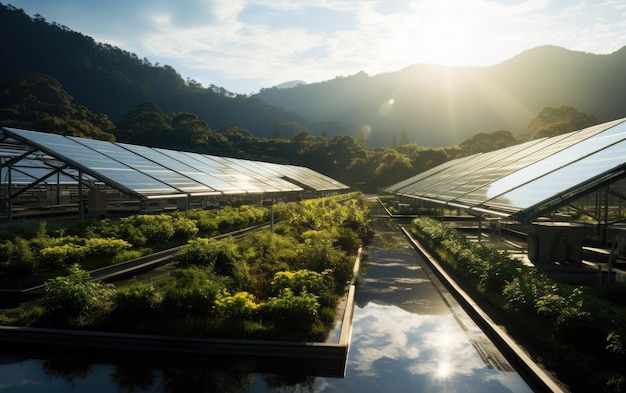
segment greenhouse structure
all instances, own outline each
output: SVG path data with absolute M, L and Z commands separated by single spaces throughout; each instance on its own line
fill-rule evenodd
M 520 228 L 527 234 L 529 260 L 541 262 L 563 261 L 580 262 L 582 244 L 592 244 L 601 247 L 621 247 L 620 255 L 626 254 L 626 202 L 626 181 L 626 117 L 558 136 L 533 140 L 517 145 L 450 161 L 386 188 L 383 192 L 395 195 L 408 205 L 423 207 L 438 207 L 447 213 L 458 212 L 478 221 L 480 229 L 483 222 Z
M 347 190 L 348 186 L 305 167 L 231 158 L 53 134 L 5 127 L 0 131 L 0 164 L 2 180 L 2 200 L 0 204 L 0 215 L 6 219 L 52 215 L 77 215 L 81 218 L 101 218 L 113 214 L 130 214 L 142 212 L 208 208 L 227 203 L 267 204 L 280 200 L 291 200 L 336 194 Z

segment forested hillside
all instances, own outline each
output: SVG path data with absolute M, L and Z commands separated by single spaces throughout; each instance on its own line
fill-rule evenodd
M 54 77 L 74 99 L 76 104 L 107 115 L 114 123 L 135 106 L 146 101 L 154 102 L 168 111 L 176 112 L 183 111 L 195 113 L 213 128 L 217 128 L 234 123 L 261 136 L 271 136 L 276 125 L 281 125 L 286 135 L 293 130 L 289 124 L 307 122 L 294 113 L 287 113 L 258 99 L 234 94 L 218 86 L 203 87 L 193 80 L 185 80 L 169 65 L 151 64 L 149 60 L 105 43 L 97 43 L 91 38 L 55 23 L 46 21 L 44 17 L 37 15 L 32 17 L 13 7 L 0 4 L 0 51 L 5 61 L 0 62 L 0 85 L 6 85 L 25 73 L 41 73 Z
M 352 135 L 356 138 L 361 131 L 370 145 L 390 146 L 394 132 L 398 137 L 405 129 L 410 142 L 428 146 L 444 146 L 458 143 L 478 131 L 505 129 L 518 133 L 527 131 L 527 123 L 532 116 L 545 106 L 573 106 L 587 113 L 593 113 L 603 122 L 626 116 L 626 47 L 610 55 L 598 55 L 571 51 L 557 47 L 546 46 L 533 49 L 495 66 L 457 68 L 429 65 L 414 65 L 397 72 L 370 76 L 362 72 L 354 75 L 288 89 L 263 89 L 257 96 L 267 102 L 294 112 L 312 120 L 341 121 L 355 125 Z

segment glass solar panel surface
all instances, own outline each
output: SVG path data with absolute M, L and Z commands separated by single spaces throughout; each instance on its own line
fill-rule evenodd
M 584 140 L 577 138 L 573 139 L 574 143 L 567 145 L 560 144 L 561 149 L 546 157 L 528 164 L 523 168 L 515 172 L 509 176 L 505 176 L 490 184 L 485 191 L 485 195 L 486 199 L 490 199 L 522 185 L 528 183 L 562 167 L 569 165 L 586 156 L 596 151 L 604 149 L 610 145 L 626 138 L 626 123 L 622 123 L 591 136 Z M 574 136 L 580 136 L 580 134 Z
M 315 190 L 336 190 L 349 188 L 341 183 L 307 168 L 268 163 L 257 161 L 221 157 L 140 146 L 23 130 L 4 128 L 6 150 L 9 158 L 27 153 L 30 144 L 38 154 L 47 155 L 48 162 L 65 163 L 78 172 L 82 172 L 82 176 L 101 181 L 123 192 L 150 197 L 185 195 L 199 195 L 236 194 L 303 191 L 302 185 Z M 24 179 L 37 177 L 42 170 L 33 168 L 31 174 L 24 173 Z
M 463 159 L 454 160 L 385 189 L 403 195 L 478 208 L 487 208 L 494 212 L 513 214 L 537 206 L 567 190 L 577 193 L 587 189 L 586 183 L 599 176 L 622 170 L 626 159 L 626 118 L 613 121 L 555 137 L 534 141 L 488 153 L 480 154 Z
M 406 192 L 410 192 L 411 188 L 410 187 L 418 182 L 426 179 L 431 178 L 453 166 L 458 165 L 463 161 L 467 161 L 473 158 L 475 156 L 469 156 L 445 162 L 433 168 L 431 168 L 412 177 L 400 182 L 386 188 L 385 187 L 385 192 L 393 193 L 395 192 L 402 193 Z
M 80 144 L 69 138 L 61 135 L 13 129 L 9 129 L 10 132 L 23 137 L 40 147 L 45 151 L 77 168 L 85 171 L 94 177 L 123 189 L 140 194 L 170 194 L 177 193 L 177 190 L 106 156 L 97 151 Z
M 129 167 L 175 189 L 186 193 L 193 192 L 206 191 L 207 187 L 177 172 L 171 170 L 156 162 L 139 155 L 128 149 L 123 148 L 123 145 L 104 141 L 86 139 L 71 137 L 69 138 L 106 156 L 112 161 L 120 162 Z
M 272 188 L 266 184 L 252 177 L 247 173 L 242 172 L 236 168 L 224 157 L 202 155 L 204 158 L 215 163 L 215 164 L 219 169 L 222 174 L 224 180 L 249 193 L 254 193 L 273 192 Z
M 259 193 L 263 192 L 264 187 L 258 185 L 255 180 L 244 174 L 239 173 L 226 165 L 224 162 L 218 161 L 217 162 L 216 157 L 196 153 L 184 152 L 182 153 L 203 164 L 204 168 L 215 177 L 230 186 L 225 189 L 224 193 Z
M 158 148 L 154 148 L 152 149 L 188 166 L 192 170 L 207 176 L 207 185 L 214 189 L 224 193 L 231 193 L 238 192 L 245 193 L 245 189 L 244 191 L 220 178 L 220 171 L 202 159 L 202 155 L 197 153 L 192 153 L 176 151 Z
M 525 209 L 541 203 L 543 201 L 554 197 L 595 177 L 610 171 L 626 166 L 626 141 L 622 141 L 549 173 L 493 199 L 493 203 L 513 206 L 517 208 Z M 487 201 L 487 205 L 491 202 Z
M 312 190 L 323 191 L 348 188 L 347 186 L 335 180 L 320 173 L 314 171 L 306 167 L 290 165 L 285 165 L 283 169 L 286 177 L 297 181 L 310 187 Z
M 274 174 L 270 173 L 263 167 L 261 163 L 257 161 L 245 160 L 230 158 L 224 158 L 232 168 L 256 180 L 266 188 L 266 192 L 280 192 L 295 191 L 302 188 L 295 187 L 293 183 L 290 183 L 282 179 Z
M 220 194 L 221 192 L 217 188 L 221 183 L 214 177 L 197 169 L 190 166 L 179 160 L 175 156 L 174 151 L 164 149 L 158 150 L 150 147 L 118 143 L 122 148 L 127 149 L 153 162 L 161 163 L 160 165 L 198 183 L 203 186 L 194 190 L 190 189 L 187 191 L 198 193 L 209 193 Z

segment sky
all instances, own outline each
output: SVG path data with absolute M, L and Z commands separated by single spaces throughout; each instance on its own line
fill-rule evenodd
M 95 39 L 130 52 L 155 64 L 172 66 L 184 79 L 192 79 L 207 87 L 212 84 L 239 94 L 253 94 L 261 89 L 296 80 L 313 83 L 364 72 L 370 75 L 398 71 L 412 64 L 436 64 L 450 66 L 490 66 L 503 62 L 524 51 L 541 45 L 556 45 L 572 50 L 607 55 L 626 45 L 626 3 L 621 0 L 525 0 L 256 0 L 0 0 L 23 10 L 30 16 L 38 14 L 50 23 L 55 22 Z

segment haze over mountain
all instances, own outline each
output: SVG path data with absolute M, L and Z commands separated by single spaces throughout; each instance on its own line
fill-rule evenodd
M 306 128 L 318 135 L 363 137 L 369 146 L 390 146 L 392 138 L 406 131 L 409 142 L 429 146 L 446 146 L 459 143 L 479 131 L 507 129 L 515 133 L 527 131 L 527 123 L 541 108 L 548 106 L 571 105 L 606 122 L 626 115 L 626 47 L 608 55 L 597 55 L 548 46 L 532 49 L 498 65 L 487 67 L 447 67 L 432 65 L 413 65 L 399 71 L 370 76 L 362 72 L 349 76 L 307 85 L 288 84 L 264 90 L 251 97 L 233 94 L 218 86 L 205 87 L 192 80 L 183 80 L 174 68 L 165 65 L 151 64 L 149 60 L 107 44 L 97 43 L 91 38 L 54 23 L 49 23 L 41 16 L 32 18 L 16 8 L 0 6 L 0 50 L 7 61 L 0 62 L 0 86 L 27 72 L 44 73 L 56 77 L 77 103 L 99 113 L 106 113 L 114 123 L 140 102 L 153 101 L 167 111 L 193 112 L 215 129 L 234 123 L 259 137 L 271 138 L 277 128 L 285 139 Z
M 394 132 L 398 135 L 406 129 L 410 142 L 430 146 L 444 146 L 458 143 L 478 131 L 507 129 L 515 133 L 527 131 L 527 124 L 531 117 L 545 106 L 573 106 L 584 112 L 595 114 L 602 122 L 626 116 L 626 47 L 606 56 L 572 51 L 559 47 L 545 46 L 526 51 L 503 63 L 490 67 L 447 67 L 432 65 L 413 65 L 396 72 L 370 76 L 362 72 L 352 76 L 286 89 L 264 89 L 256 96 L 269 103 L 316 121 L 342 121 L 353 125 L 352 133 L 362 130 L 369 134 L 368 144 L 389 145 L 389 134 Z

